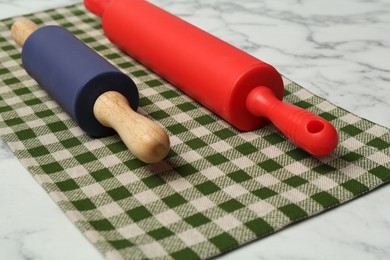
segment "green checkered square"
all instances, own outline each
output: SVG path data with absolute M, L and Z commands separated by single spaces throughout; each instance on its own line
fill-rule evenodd
M 315 158 L 298 148 L 271 126 L 246 133 L 240 132 L 137 62 L 125 55 L 106 39 L 101 30 L 100 20 L 86 11 L 81 4 L 33 14 L 27 16 L 39 25 L 56 23 L 65 27 L 132 78 L 137 84 L 140 94 L 140 110 L 165 128 L 170 136 L 172 146 L 167 158 L 160 163 L 148 165 L 135 158 L 117 136 L 96 139 L 85 134 L 63 111 L 27 74 L 21 66 L 20 50 L 9 37 L 9 31 L 14 19 L 0 21 L 0 62 L 5 65 L 0 68 L 0 135 L 23 164 L 79 228 L 107 256 L 118 255 L 125 259 L 159 258 L 164 259 L 202 259 L 215 256 L 272 233 L 282 228 L 362 195 L 390 181 L 390 130 L 360 118 L 312 94 L 285 78 L 285 101 L 307 109 L 332 122 L 339 131 L 339 147 L 330 157 Z
M 201 213 L 197 213 L 184 219 L 187 223 L 194 227 L 198 227 L 200 226 L 208 223 L 212 221 Z
M 243 170 L 239 170 L 228 174 L 228 176 L 236 182 L 240 183 L 246 181 L 251 180 L 252 178 L 251 176 L 244 171 Z
M 137 222 L 150 217 L 153 215 L 143 206 L 140 206 L 129 210 L 126 212 L 129 217 L 134 221 Z
M 186 203 L 187 202 L 185 198 L 182 197 L 179 193 L 175 193 L 175 194 L 169 196 L 162 199 L 167 206 L 171 208 L 173 208 L 181 205 Z
M 278 194 L 278 193 L 273 190 L 266 187 L 265 187 L 252 191 L 253 194 L 263 200 L 271 197 Z
M 75 201 L 72 202 L 73 205 L 77 210 L 82 211 L 97 209 L 96 208 L 95 204 L 89 199 L 87 197 L 86 199 L 82 199 Z
M 81 187 L 72 179 L 71 179 L 63 181 L 59 182 L 56 183 L 56 184 L 60 190 L 64 192 L 66 191 L 75 190 Z
M 149 235 L 155 239 L 158 240 L 160 240 L 168 237 L 174 235 L 174 233 L 170 230 L 164 227 L 162 227 L 155 230 L 148 232 L 148 236 Z
M 328 208 L 335 205 L 339 204 L 340 202 L 339 200 L 330 194 L 326 192 L 319 192 L 321 193 L 314 194 L 311 198 L 315 200 L 317 203 L 321 204 L 324 208 Z
M 231 199 L 227 201 L 220 204 L 219 207 L 220 207 L 227 212 L 229 212 L 229 213 L 237 210 L 243 207 L 244 207 L 244 205 L 238 201 L 234 199 Z
M 107 191 L 108 195 L 114 200 L 117 201 L 125 199 L 131 197 L 132 194 L 124 187 L 121 187 L 117 188 Z
M 214 244 L 221 252 L 228 250 L 238 245 L 238 242 L 232 236 L 227 233 L 223 233 L 223 234 L 217 236 L 210 239 L 210 242 Z

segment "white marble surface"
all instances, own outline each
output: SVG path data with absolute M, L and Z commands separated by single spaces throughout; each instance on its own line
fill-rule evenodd
M 390 127 L 390 2 L 386 0 L 294 0 L 272 1 L 244 0 L 240 1 L 226 0 L 152 0 L 158 5 L 273 65 L 284 75 L 318 95 L 326 98 L 335 104 L 377 123 Z M 343 260 L 390 259 L 390 186 L 387 185 L 357 200 L 288 228 L 276 234 L 243 247 L 220 258 L 225 260 L 244 259 L 282 260 L 286 259 Z M 0 140 L 0 259 L 100 259 L 103 258 L 68 220 Z M 78 0 L 2 0 L 0 4 L 0 18 L 8 17 L 43 9 L 79 2 Z

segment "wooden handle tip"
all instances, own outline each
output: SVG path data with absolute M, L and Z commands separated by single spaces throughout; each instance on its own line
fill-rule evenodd
M 20 46 L 23 46 L 28 37 L 37 29 L 37 25 L 32 21 L 26 18 L 18 18 L 13 24 L 11 28 L 11 33 L 12 37 L 16 43 Z
M 165 158 L 169 152 L 170 146 L 170 141 L 166 132 L 158 124 L 134 111 L 130 107 L 126 98 L 118 92 L 112 91 L 108 91 L 99 96 L 94 105 L 93 111 L 96 118 L 103 126 L 114 128 L 125 144 L 136 157 L 146 163 L 155 163 Z
M 144 136 L 141 136 L 139 141 L 136 143 L 141 144 L 137 149 L 133 149 L 132 151 L 136 157 L 143 161 L 147 163 L 156 163 L 162 160 L 167 156 L 170 149 L 170 141 L 168 136 L 164 130 L 160 127 L 158 127 L 153 121 L 153 125 L 149 125 L 148 133 L 145 133 Z

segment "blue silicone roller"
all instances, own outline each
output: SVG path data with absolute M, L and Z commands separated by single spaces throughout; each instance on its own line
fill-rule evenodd
M 87 134 L 96 137 L 102 137 L 115 134 L 115 130 L 133 153 L 140 159 L 146 162 L 156 162 L 165 157 L 169 149 L 169 139 L 165 132 L 160 126 L 148 119 L 134 112 L 138 109 L 139 95 L 135 83 L 127 76 L 103 58 L 63 27 L 57 26 L 46 26 L 38 29 L 34 28 L 35 24 L 25 18 L 14 23 L 12 28 L 13 38 L 23 47 L 22 54 L 23 65 L 28 73 L 77 123 Z
M 31 77 L 35 79 L 40 86 L 46 90 L 49 94 L 77 123 L 85 132 L 94 137 L 102 137 L 114 134 L 114 129 L 103 126 L 93 115 L 93 106 L 97 98 L 102 94 L 110 90 L 119 92 L 127 98 L 132 109 L 137 111 L 139 96 L 137 88 L 133 81 L 126 75 L 113 66 L 64 28 L 59 26 L 46 26 L 36 30 L 31 34 L 23 45 L 22 56 L 22 61 L 25 69 Z

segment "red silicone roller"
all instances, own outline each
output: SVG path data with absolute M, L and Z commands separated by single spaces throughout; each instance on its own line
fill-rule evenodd
M 84 0 L 85 6 L 92 12 L 102 17 L 103 29 L 108 38 L 120 48 L 217 114 L 237 128 L 244 131 L 250 131 L 262 127 L 269 119 L 287 136 L 298 145 L 313 155 L 320 156 L 327 155 L 333 151 L 337 145 L 338 141 L 337 131 L 329 122 L 307 111 L 282 102 L 284 88 L 281 76 L 273 67 L 194 26 L 179 18 L 144 0 Z

